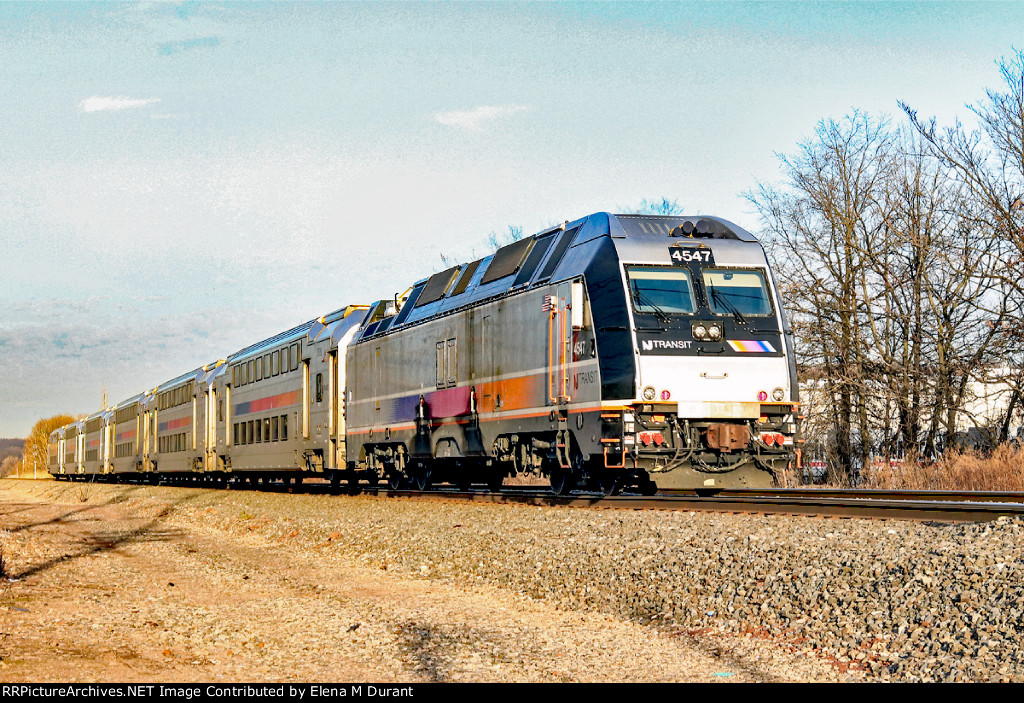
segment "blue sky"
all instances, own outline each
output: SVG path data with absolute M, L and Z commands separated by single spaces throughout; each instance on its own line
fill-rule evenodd
M 441 254 L 464 260 L 487 253 L 487 235 L 518 224 L 529 233 L 556 222 L 668 196 L 691 212 L 720 215 L 756 231 L 757 221 L 741 193 L 778 175 L 776 153 L 792 153 L 822 118 L 839 117 L 853 109 L 896 115 L 898 99 L 947 124 L 1000 81 L 996 61 L 1021 43 L 1024 4 L 1010 3 L 621 3 L 340 3 L 267 4 L 167 3 L 0 3 L 0 436 L 24 436 L 37 418 L 63 412 L 97 411 L 104 386 L 112 403 L 297 323 L 353 302 L 367 302 L 396 293 L 442 267 Z

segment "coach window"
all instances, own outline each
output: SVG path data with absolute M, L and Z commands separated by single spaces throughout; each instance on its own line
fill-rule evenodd
M 290 347 L 286 347 L 280 351 L 281 356 L 280 369 L 280 373 L 288 373 L 290 364 L 289 361 L 289 355 Z
M 271 441 L 277 442 L 279 438 L 279 416 L 275 416 L 270 419 L 271 437 Z
M 263 427 L 263 431 L 262 433 L 264 442 L 271 442 L 271 430 L 270 432 L 271 423 L 270 418 L 264 418 L 262 421 Z
M 323 373 L 317 373 L 315 380 L 315 402 L 318 403 L 322 402 L 323 388 Z
M 264 378 L 270 378 L 272 374 L 271 369 L 270 354 L 263 355 L 263 360 Z
M 292 350 L 290 355 L 291 369 L 293 371 L 298 369 L 300 352 L 300 348 L 298 343 L 292 345 Z
M 279 373 L 279 362 L 280 354 L 277 350 L 271 354 L 270 358 L 271 368 L 271 372 L 273 376 L 277 376 Z
M 249 360 L 247 363 L 247 382 L 251 383 L 251 382 L 255 381 L 255 371 L 254 367 L 253 360 Z
M 257 357 L 254 361 L 255 367 L 255 371 L 256 375 L 255 380 L 258 381 L 262 380 L 263 376 L 263 372 L 262 357 Z
M 281 440 L 285 442 L 288 438 L 288 428 L 287 415 L 281 415 Z

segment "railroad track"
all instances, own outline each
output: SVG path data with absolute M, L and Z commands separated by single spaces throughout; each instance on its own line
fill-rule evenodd
M 828 491 L 812 489 L 748 490 L 723 491 L 710 496 L 680 491 L 652 496 L 623 495 L 610 497 L 583 493 L 563 497 L 551 495 L 543 491 L 504 489 L 499 493 L 448 491 L 395 491 L 376 489 L 379 495 L 440 500 L 614 509 L 773 514 L 850 518 L 895 519 L 950 522 L 976 522 L 993 520 L 1003 516 L 1024 515 L 1024 493 L 980 493 L 885 491 Z
M 897 519 L 925 521 L 960 522 L 990 521 L 1003 516 L 1024 515 L 1024 493 L 987 491 L 979 492 L 796 488 L 784 489 L 734 489 L 714 491 L 664 489 L 654 496 L 627 495 L 605 496 L 594 493 L 580 492 L 567 496 L 555 496 L 543 487 L 506 487 L 497 492 L 439 487 L 430 491 L 394 490 L 384 486 L 333 489 L 328 481 L 308 479 L 299 485 L 280 483 L 261 484 L 258 488 L 247 484 L 228 484 L 233 488 L 286 492 L 330 493 L 335 492 L 367 494 L 393 498 L 609 509 L 772 514 L 850 518 Z

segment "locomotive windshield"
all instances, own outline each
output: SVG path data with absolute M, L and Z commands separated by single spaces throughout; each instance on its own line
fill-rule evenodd
M 711 311 L 716 314 L 729 315 L 749 315 L 758 316 L 769 315 L 773 312 L 763 274 L 757 271 L 735 271 L 719 269 L 706 269 L 702 271 L 703 281 Z
M 635 310 L 639 312 L 656 314 L 673 313 L 689 314 L 695 312 L 695 303 L 689 270 L 678 268 L 654 267 L 628 267 L 627 273 Z

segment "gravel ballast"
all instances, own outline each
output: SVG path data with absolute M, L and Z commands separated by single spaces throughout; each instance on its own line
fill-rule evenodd
M 16 489 L 53 500 L 150 500 L 167 503 L 162 520 L 236 534 L 256 534 L 271 540 L 340 553 L 374 568 L 430 579 L 499 586 L 568 610 L 600 612 L 691 637 L 706 631 L 731 633 L 831 662 L 840 680 L 971 681 L 1024 681 L 1021 641 L 1024 595 L 1021 549 L 1024 522 L 1015 518 L 972 524 L 660 512 L 634 512 L 434 502 L 367 496 L 284 495 L 232 491 L 226 502 L 223 492 L 181 488 L 147 488 L 26 482 Z

